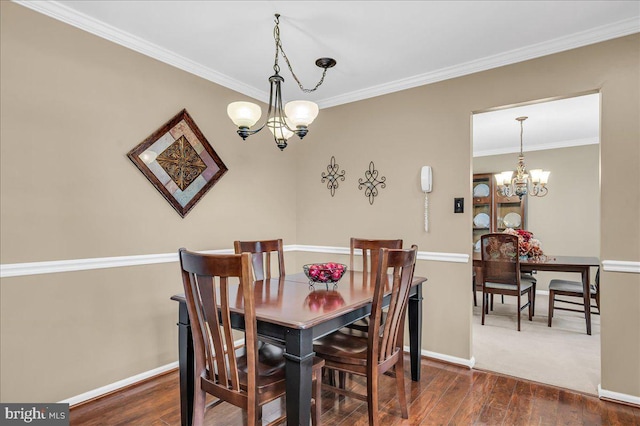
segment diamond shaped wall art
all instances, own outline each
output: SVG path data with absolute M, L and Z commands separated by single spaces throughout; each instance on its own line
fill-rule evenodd
M 228 170 L 225 165 L 204 136 L 185 108 L 160 128 L 130 151 L 127 156 L 180 215 L 184 218 L 189 212 Z

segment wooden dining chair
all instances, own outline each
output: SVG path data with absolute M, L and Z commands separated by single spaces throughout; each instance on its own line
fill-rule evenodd
M 521 281 L 527 281 L 531 283 L 532 287 L 532 302 L 531 300 L 532 306 L 532 316 L 535 316 L 536 298 L 537 283 L 537 279 L 533 276 L 534 272 L 530 272 L 528 271 L 526 272 L 521 272 Z
M 244 252 L 248 252 L 252 254 L 252 263 L 256 281 L 257 280 L 269 279 L 275 277 L 285 277 L 285 268 L 283 250 L 283 239 L 275 239 L 273 240 L 239 241 L 234 242 L 235 253 L 239 254 Z M 275 255 L 278 268 L 277 275 L 271 275 L 272 261 L 272 255 Z
M 256 292 L 260 291 L 260 294 L 254 295 L 265 300 L 270 299 L 271 295 L 271 278 L 281 278 L 278 284 L 277 297 L 277 304 L 281 305 L 283 295 L 280 289 L 282 287 L 285 274 L 285 270 L 283 248 L 283 239 L 274 239 L 270 240 L 234 241 L 234 250 L 236 254 L 247 252 L 252 254 L 252 264 L 254 275 L 256 282 Z M 264 356 L 264 352 L 272 356 L 275 354 L 284 354 L 284 348 L 265 336 L 259 336 L 259 341 L 258 348 L 260 356 Z M 277 265 L 277 274 L 272 275 L 272 256 L 275 256 L 275 262 Z M 258 304 L 262 301 L 258 299 Z
M 521 272 L 521 281 L 529 281 L 532 285 L 532 316 L 535 316 L 535 305 L 536 295 L 537 279 L 534 277 L 532 272 Z M 477 302 L 476 291 L 482 291 L 482 285 L 480 277 L 481 273 L 480 268 L 474 268 L 473 272 L 472 281 L 472 287 L 474 306 L 477 306 Z M 491 297 L 490 304 L 490 310 L 493 310 L 493 297 Z M 501 300 L 504 305 L 504 295 L 501 295 Z
M 374 277 L 379 265 L 379 261 L 380 249 L 384 248 L 391 249 L 401 249 L 403 244 L 403 239 L 365 239 L 352 237 L 350 240 L 350 262 L 349 267 L 351 271 L 360 270 L 364 273 L 363 281 L 363 285 L 368 285 L 374 283 Z M 366 317 L 344 327 L 342 331 L 352 335 L 355 334 L 362 336 L 366 336 L 369 328 L 369 317 Z M 339 372 L 339 386 L 344 389 L 346 376 L 344 372 Z M 362 257 L 362 262 L 356 262 L 356 251 L 360 250 Z M 334 374 L 330 369 L 328 372 L 330 383 L 334 384 Z M 381 320 L 384 323 L 386 316 L 386 311 L 382 311 Z
M 492 233 L 481 236 L 481 251 L 482 267 L 481 271 L 482 293 L 482 325 L 485 325 L 485 316 L 489 311 L 489 296 L 497 295 L 513 296 L 517 297 L 517 330 L 521 331 L 521 311 L 528 306 L 528 320 L 532 321 L 533 310 L 532 299 L 532 293 L 533 285 L 531 281 L 521 279 L 518 243 L 518 237 L 513 235 L 501 233 Z M 523 306 L 521 299 L 525 293 L 529 298 Z
M 195 378 L 193 424 L 199 426 L 203 424 L 205 412 L 205 402 L 207 393 L 219 399 L 215 404 L 225 401 L 245 410 L 248 425 L 261 424 L 260 416 L 263 405 L 285 395 L 285 360 L 263 362 L 258 355 L 257 323 L 254 306 L 254 291 L 251 255 L 247 253 L 228 255 L 207 255 L 188 251 L 182 247 L 179 252 L 183 283 L 193 339 L 195 359 Z M 235 291 L 241 292 L 245 331 L 245 343 L 241 350 L 235 350 L 231 323 L 231 309 Z M 315 425 L 319 425 L 321 391 L 319 378 L 324 361 L 316 356 L 313 361 L 313 376 L 315 383 L 312 394 L 312 417 Z M 283 421 L 283 416 L 268 424 L 274 424 Z
M 403 244 L 403 239 L 365 239 L 352 237 L 350 240 L 350 270 L 362 270 L 363 272 L 374 273 L 376 272 L 379 259 L 379 251 L 381 248 L 394 249 L 401 249 Z M 362 260 L 361 265 L 356 265 L 355 256 L 356 250 L 361 250 L 362 254 Z
M 473 300 L 474 306 L 477 306 L 477 291 L 481 291 L 482 287 L 479 279 L 479 275 L 481 275 L 476 270 L 481 268 L 473 268 L 472 274 L 472 278 L 471 282 L 472 286 Z
M 558 279 L 551 279 L 549 286 L 549 302 L 548 327 L 552 327 L 552 319 L 554 314 L 554 310 L 561 310 L 575 312 L 586 314 L 584 308 L 584 294 L 583 283 L 579 281 L 573 281 Z M 594 299 L 596 305 L 591 305 L 590 308 L 596 308 L 598 312 L 592 312 L 592 314 L 600 315 L 600 297 L 599 293 L 600 281 L 600 269 L 598 268 L 595 278 L 595 283 L 590 285 L 590 299 Z M 577 309 L 554 305 L 558 302 L 568 304 L 581 306 L 583 309 Z M 557 296 L 572 297 L 581 299 L 579 301 L 556 298 Z
M 381 248 L 394 249 L 401 249 L 403 245 L 403 239 L 369 239 L 350 237 L 350 246 L 349 269 L 352 271 L 359 270 L 363 272 L 363 285 L 371 285 L 375 282 L 374 277 L 378 267 L 380 250 Z M 342 331 L 351 335 L 356 334 L 362 336 L 366 336 L 369 328 L 369 317 L 365 317 L 357 321 L 344 327 Z M 344 372 L 339 372 L 339 386 L 343 389 L 345 386 L 346 376 Z M 329 381 L 333 384 L 335 379 L 332 371 L 328 369 Z M 356 262 L 356 253 L 359 249 L 361 253 L 361 262 Z M 387 313 L 384 310 L 381 316 L 381 321 L 384 322 Z
M 313 347 L 316 354 L 325 360 L 325 368 L 366 377 L 367 387 L 366 396 L 347 389 L 324 383 L 321 388 L 346 396 L 366 401 L 368 405 L 369 425 L 379 425 L 378 414 L 378 395 L 380 376 L 386 373 L 396 378 L 396 390 L 403 418 L 409 418 L 404 384 L 403 351 L 404 325 L 409 294 L 414 272 L 418 246 L 413 245 L 411 249 L 379 249 L 378 267 L 375 273 L 375 286 L 368 332 L 366 336 L 352 336 L 338 331 L 316 340 Z M 382 323 L 382 308 L 385 294 L 391 294 L 386 321 Z
M 380 239 L 376 240 L 357 238 L 350 238 L 350 270 L 359 270 L 355 260 L 355 256 L 356 250 L 360 250 L 362 253 L 361 269 L 365 275 L 363 281 L 363 285 L 374 282 L 373 278 L 377 270 L 379 263 L 380 248 L 395 249 L 401 249 L 403 244 L 403 239 Z M 368 317 L 366 317 L 346 327 L 352 330 L 357 330 L 361 332 L 367 332 L 369 325 Z M 384 313 L 382 319 L 384 322 Z

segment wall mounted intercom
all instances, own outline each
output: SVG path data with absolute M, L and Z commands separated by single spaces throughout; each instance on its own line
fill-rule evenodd
M 424 218 L 425 230 L 427 233 L 429 229 L 428 220 L 428 193 L 432 191 L 433 182 L 432 173 L 432 168 L 429 166 L 423 166 L 421 170 L 421 190 L 425 193 L 424 212 Z
M 421 172 L 421 183 L 422 191 L 426 193 L 428 193 L 432 191 L 432 170 L 430 166 L 423 166 Z

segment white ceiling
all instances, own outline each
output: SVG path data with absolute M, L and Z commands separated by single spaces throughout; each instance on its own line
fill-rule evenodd
M 640 1 L 288 1 L 42 1 L 14 0 L 20 4 L 262 101 L 268 100 L 268 77 L 272 74 L 275 49 L 273 37 L 274 13 L 281 13 L 280 30 L 283 47 L 304 87 L 313 87 L 321 75 L 321 69 L 314 65 L 315 59 L 328 56 L 337 59 L 337 66 L 328 71 L 324 84 L 313 94 L 304 94 L 298 88 L 281 57 L 280 64 L 285 82 L 283 89 L 284 100 L 307 99 L 317 102 L 321 108 L 333 106 L 468 74 L 630 34 L 640 32 Z M 582 133 L 565 135 L 570 140 L 594 138 Z M 513 134 L 514 119 L 511 123 L 499 133 Z M 533 117 L 525 122 L 525 136 L 535 122 Z M 519 129 L 516 125 L 516 145 L 519 150 Z M 488 144 L 484 151 L 498 149 Z
M 599 93 L 503 109 L 485 113 L 473 114 L 473 143 L 474 157 L 519 152 L 520 148 L 520 123 L 515 119 L 523 116 L 528 117 L 523 123 L 523 151 L 531 151 L 594 144 L 599 143 L 600 121 L 600 97 Z

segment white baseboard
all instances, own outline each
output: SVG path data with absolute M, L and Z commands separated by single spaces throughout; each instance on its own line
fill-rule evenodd
M 136 375 L 102 387 L 95 389 L 59 402 L 62 403 L 66 403 L 72 406 L 107 394 L 142 381 L 162 374 L 171 370 L 179 367 L 178 361 L 176 361 L 165 365 Z M 238 348 L 244 344 L 244 339 L 239 339 L 234 341 L 234 348 Z
M 124 379 L 116 382 L 81 394 L 58 402 L 61 403 L 66 403 L 72 406 L 104 395 L 153 377 L 169 371 L 178 367 L 178 363 L 177 361 Z
M 598 394 L 599 398 L 617 401 L 638 406 L 640 406 L 640 397 L 602 389 L 601 385 L 599 383 L 598 388 Z
M 475 364 L 475 358 L 471 356 L 471 359 L 466 359 L 453 356 L 430 351 L 422 349 L 421 352 L 421 356 L 422 356 L 439 360 L 449 363 L 463 366 L 472 369 Z M 404 346 L 404 352 L 410 352 L 409 346 Z
M 599 383 L 598 388 L 598 394 L 599 398 L 625 403 L 640 407 L 640 397 L 603 389 Z M 467 367 L 471 369 L 475 366 L 475 357 L 471 357 L 471 359 L 465 359 L 426 350 L 422 350 L 420 355 L 430 358 L 441 360 L 450 363 Z M 405 352 L 409 352 L 409 346 L 404 347 Z

